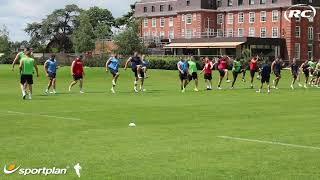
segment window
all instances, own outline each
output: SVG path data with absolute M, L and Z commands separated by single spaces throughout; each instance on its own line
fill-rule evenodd
M 144 12 L 147 12 L 147 7 L 144 7 Z
M 170 17 L 169 20 L 169 27 L 173 27 L 174 22 L 174 18 L 172 17 Z
M 266 22 L 267 20 L 267 12 L 265 11 L 261 11 L 260 14 L 260 21 L 262 22 Z
M 314 22 L 314 17 L 310 17 L 309 19 L 308 17 L 309 22 Z
M 160 12 L 163 12 L 164 10 L 164 5 L 160 5 Z
M 277 10 L 273 10 L 272 13 L 272 22 L 277 22 L 279 19 L 279 11 Z
M 217 17 L 217 24 L 223 24 L 224 18 L 223 14 L 218 14 Z
M 233 29 L 227 29 L 227 37 L 233 37 Z
M 152 18 L 152 27 L 156 27 L 156 18 Z
M 243 28 L 239 28 L 238 31 L 238 37 L 243 37 L 244 35 L 244 29 Z
M 308 38 L 309 40 L 313 40 L 314 38 L 314 36 L 313 27 L 308 27 Z
M 190 0 L 186 0 L 186 5 L 189 6 L 190 6 Z
M 160 39 L 164 39 L 165 35 L 165 32 L 161 31 L 160 34 Z
M 193 15 L 193 21 L 196 21 L 197 19 L 197 14 L 195 12 Z
M 217 7 L 221 7 L 222 5 L 222 0 L 217 0 Z
M 260 4 L 266 4 L 266 0 L 260 0 Z
M 313 44 L 308 44 L 308 59 L 312 59 L 313 57 Z
M 148 19 L 146 17 L 144 20 L 144 26 L 145 28 L 148 27 Z
M 191 39 L 192 37 L 192 33 L 193 33 L 192 29 L 187 29 L 186 32 L 186 37 L 187 39 Z
M 238 0 L 238 6 L 242 6 L 243 4 L 243 0 Z
M 223 37 L 223 30 L 221 29 L 217 29 L 217 37 Z
M 296 59 L 300 59 L 300 43 L 295 43 L 295 57 Z
M 272 0 L 272 3 L 277 3 L 277 0 Z
M 254 12 L 250 12 L 249 15 L 249 21 L 250 23 L 254 23 L 255 21 L 255 13 Z
M 242 12 L 238 13 L 238 23 L 244 23 L 244 14 L 245 13 Z
M 279 36 L 279 28 L 277 27 L 272 27 L 272 38 L 278 38 Z
M 295 18 L 296 23 L 297 22 L 301 22 L 301 17 L 299 16 Z
M 168 11 L 172 11 L 173 9 L 172 5 L 168 5 Z
M 166 18 L 162 17 L 160 19 L 160 27 L 164 27 L 165 25 L 165 19 Z
M 267 34 L 267 29 L 264 27 L 262 27 L 260 31 L 260 37 L 262 38 L 266 38 Z
M 300 34 L 302 34 L 300 32 L 301 30 L 300 26 L 296 26 L 295 29 L 295 36 L 296 38 L 300 38 Z
M 255 4 L 254 0 L 249 0 L 249 5 L 254 5 Z
M 152 6 L 152 12 L 155 12 L 155 8 L 156 7 Z
M 234 19 L 234 15 L 231 13 L 229 13 L 228 16 L 227 24 L 233 24 Z
M 255 27 L 249 27 L 249 37 L 255 37 Z
M 212 9 L 215 7 L 215 0 L 208 0 L 208 6 L 211 10 Z
M 174 31 L 172 29 L 169 33 L 169 37 L 170 39 L 174 39 Z
M 186 17 L 186 24 L 192 24 L 192 15 L 191 14 L 187 14 Z
M 313 0 L 309 0 L 309 3 L 313 3 Z
M 233 4 L 233 0 L 228 0 L 228 6 L 232 6 Z

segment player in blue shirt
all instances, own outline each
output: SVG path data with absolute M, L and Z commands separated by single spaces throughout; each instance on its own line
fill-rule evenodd
M 181 57 L 178 63 L 177 62 L 177 67 L 179 71 L 179 75 L 181 83 L 181 90 L 184 94 L 185 90 L 185 89 L 188 83 L 189 83 L 188 79 L 188 75 L 189 69 L 188 62 Z
M 142 67 L 141 68 L 144 74 L 144 77 L 147 78 L 148 78 L 147 72 L 149 63 L 146 58 L 145 55 L 142 55 L 141 58 L 142 63 Z
M 110 72 L 111 73 L 113 77 L 112 84 L 111 92 L 114 93 L 115 93 L 114 87 L 115 89 L 117 82 L 117 81 L 120 75 L 119 70 L 120 63 L 118 57 L 118 55 L 116 54 L 109 58 L 109 59 L 106 63 L 106 69 L 107 73 L 109 70 Z
M 50 58 L 44 63 L 44 67 L 46 74 L 46 75 L 49 79 L 49 82 L 46 90 L 45 93 L 48 94 L 51 87 L 53 88 L 53 91 L 49 93 L 57 94 L 56 93 L 56 75 L 58 67 L 57 61 L 54 54 L 52 54 Z
M 261 72 L 261 86 L 259 90 L 256 92 L 261 93 L 261 91 L 263 87 L 264 83 L 267 83 L 268 89 L 268 93 L 270 93 L 270 76 L 272 71 L 271 68 L 272 70 L 270 63 L 270 61 L 266 60 L 266 62 L 262 65 Z

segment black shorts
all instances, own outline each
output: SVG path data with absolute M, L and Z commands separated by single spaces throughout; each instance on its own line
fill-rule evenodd
M 252 78 L 256 75 L 254 74 L 259 70 L 250 70 L 250 74 Z
M 277 78 L 281 78 L 281 72 L 279 71 L 275 71 L 274 74 Z
M 132 71 L 133 71 L 136 78 L 138 78 L 138 74 L 137 69 L 132 69 Z M 142 70 L 140 70 L 139 75 L 140 73 L 140 77 L 144 78 L 144 74 Z
M 113 77 L 115 77 L 118 73 L 119 72 L 113 69 L 109 68 L 109 70 Z
M 52 73 L 48 72 L 48 76 L 50 80 L 57 78 L 56 77 L 56 73 Z
M 317 71 L 317 76 L 316 74 L 317 78 L 320 78 L 320 71 Z
M 188 78 L 189 81 L 193 80 L 197 80 L 198 78 L 198 74 L 195 72 L 194 72 L 190 75 L 189 73 Z
M 224 77 L 226 73 L 225 70 L 219 70 L 220 76 L 220 77 Z
M 204 79 L 207 80 L 212 80 L 212 74 L 204 74 Z
M 83 75 L 73 75 L 73 79 L 76 81 L 79 81 L 77 80 L 83 79 Z
M 261 79 L 261 83 L 269 83 L 270 81 L 270 76 L 262 76 Z
M 233 77 L 237 77 L 242 71 L 238 72 L 237 71 L 233 71 Z
M 33 83 L 33 75 L 21 75 L 20 83 L 23 84 L 27 83 L 28 84 L 32 85 Z
M 306 79 L 307 78 L 311 75 L 310 74 L 309 70 L 305 70 L 307 71 L 303 71 L 305 75 Z
M 293 73 L 292 75 L 294 79 L 297 79 L 298 75 L 298 73 Z
M 181 81 L 183 80 L 187 80 L 188 78 L 188 74 L 187 73 L 183 73 L 183 75 L 180 71 L 179 73 L 179 77 Z

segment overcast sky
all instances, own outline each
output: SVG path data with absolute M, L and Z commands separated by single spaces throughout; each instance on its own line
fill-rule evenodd
M 9 31 L 10 35 L 10 40 L 15 41 L 27 40 L 29 39 L 23 30 L 26 26 L 26 24 L 36 21 L 40 21 L 44 18 L 55 9 L 63 8 L 66 4 L 75 4 L 84 9 L 88 9 L 89 7 L 96 6 L 109 9 L 113 13 L 114 17 L 118 17 L 126 13 L 130 9 L 129 5 L 135 2 L 137 0 L 0 0 L 0 25 L 6 25 Z

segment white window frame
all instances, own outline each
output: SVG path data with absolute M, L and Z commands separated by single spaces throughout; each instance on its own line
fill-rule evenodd
M 186 32 L 186 37 L 184 38 L 188 39 L 191 39 L 193 35 L 193 30 L 191 29 L 187 29 Z
M 243 12 L 239 12 L 238 15 L 238 23 L 241 23 L 239 24 L 244 23 L 244 13 Z
M 311 26 L 309 26 L 308 29 L 308 40 L 314 40 L 314 28 Z
M 299 26 L 295 26 L 295 36 L 296 38 L 300 38 L 301 36 L 301 27 Z
M 272 27 L 272 38 L 278 38 L 279 36 L 279 28 L 277 27 Z M 276 36 L 275 34 L 276 31 Z
M 147 28 L 148 27 L 148 23 L 149 19 L 147 18 L 145 18 L 144 21 L 144 28 Z
M 223 24 L 224 20 L 224 15 L 222 14 L 217 14 L 217 24 L 220 24 L 218 25 Z
M 295 58 L 299 60 L 300 60 L 301 54 L 301 47 L 300 43 L 295 43 L 295 49 L 294 47 L 295 51 Z
M 164 27 L 165 25 L 165 19 L 166 18 L 162 17 L 160 19 L 160 27 Z
M 224 35 L 224 34 L 222 29 L 217 29 L 217 37 L 223 37 Z
M 255 12 L 249 12 L 249 23 L 255 23 Z M 252 22 L 252 20 L 253 20 L 253 21 Z
M 266 22 L 267 20 L 267 12 L 265 11 L 261 11 L 260 14 L 260 22 Z
M 308 50 L 307 48 L 308 53 L 307 51 L 308 56 L 308 60 L 309 59 L 313 58 L 314 55 L 313 44 L 308 44 Z M 309 47 L 311 47 L 311 51 L 309 51 Z
M 238 37 L 244 37 L 244 28 L 238 28 Z M 242 34 L 240 33 L 242 30 Z
M 232 13 L 228 13 L 227 16 L 227 24 L 232 25 L 234 22 L 234 14 Z
M 260 30 L 260 37 L 262 38 L 266 38 L 267 36 L 267 28 L 265 27 L 261 27 Z M 265 34 L 263 37 L 263 32 Z
M 187 14 L 186 17 L 186 24 L 192 24 L 192 23 L 193 17 L 192 19 L 192 14 Z
M 157 19 L 156 18 L 152 18 L 152 27 L 155 28 L 157 27 Z
M 174 30 L 170 30 L 169 33 L 169 39 L 174 39 Z
M 279 20 L 279 11 L 277 10 L 273 10 L 272 13 L 272 22 L 278 22 Z
M 227 31 L 227 37 L 234 37 L 234 32 L 232 28 L 228 28 Z
M 249 31 L 248 36 L 251 37 L 255 37 L 256 35 L 255 31 L 255 27 L 249 27 Z M 252 30 L 253 30 L 253 31 L 252 32 Z

